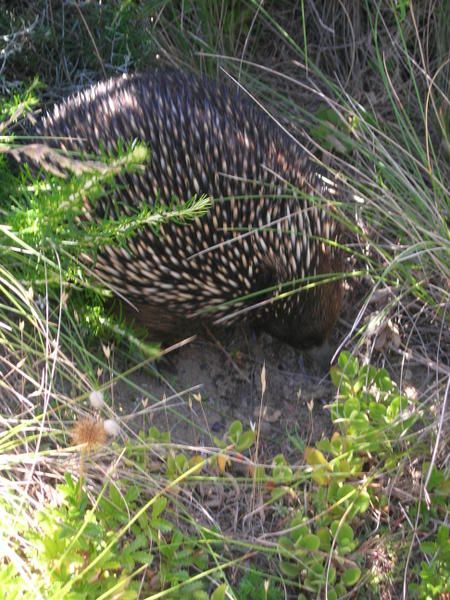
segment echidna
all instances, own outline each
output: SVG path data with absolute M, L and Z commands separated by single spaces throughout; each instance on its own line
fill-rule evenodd
M 144 171 L 120 176 L 118 189 L 107 201 L 103 200 L 92 210 L 92 218 L 119 210 L 126 213 L 144 203 L 173 203 L 174 198 L 184 202 L 197 194 L 207 194 L 214 202 L 208 214 L 188 224 L 165 223 L 158 234 L 149 228 L 141 229 L 125 247 L 108 247 L 99 254 L 95 269 L 119 293 L 138 307 L 147 323 L 157 330 L 173 329 L 188 321 L 215 323 L 231 323 L 241 319 L 250 319 L 260 328 L 297 347 L 304 348 L 322 344 L 332 328 L 341 308 L 341 284 L 332 274 L 342 270 L 342 260 L 338 248 L 339 227 L 329 213 L 335 188 L 295 141 L 241 92 L 231 90 L 226 86 L 170 70 L 156 70 L 145 74 L 127 75 L 100 83 L 70 97 L 47 113 L 37 125 L 37 134 L 56 138 L 50 144 L 69 150 L 92 154 L 117 151 L 119 143 L 141 140 L 150 148 L 150 157 Z

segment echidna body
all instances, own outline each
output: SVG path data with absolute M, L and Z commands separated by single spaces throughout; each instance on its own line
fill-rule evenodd
M 184 321 L 231 323 L 241 319 L 250 319 L 262 329 L 296 346 L 304 348 L 320 344 L 328 335 L 338 316 L 341 304 L 341 285 L 331 274 L 342 271 L 341 256 L 337 249 L 339 230 L 329 211 L 334 190 L 296 142 L 240 92 L 233 92 L 224 86 L 173 71 L 158 70 L 140 75 L 124 76 L 101 83 L 70 97 L 43 117 L 37 128 L 37 134 L 56 138 L 50 144 L 91 155 L 105 150 L 114 154 L 120 143 L 141 140 L 150 148 L 150 157 L 144 171 L 119 176 L 119 188 L 110 198 L 99 201 L 91 217 L 117 214 L 117 210 L 129 214 L 143 203 L 173 203 L 174 198 L 184 202 L 197 194 L 206 194 L 214 200 L 208 214 L 188 224 L 165 223 L 157 235 L 150 227 L 141 229 L 125 247 L 108 247 L 100 253 L 94 269 L 121 295 L 139 307 L 147 321 L 158 331 L 178 327 Z

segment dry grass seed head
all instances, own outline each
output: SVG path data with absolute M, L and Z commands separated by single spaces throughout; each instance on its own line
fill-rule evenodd
M 71 431 L 71 435 L 74 445 L 84 445 L 87 452 L 91 451 L 96 447 L 105 444 L 107 436 L 102 421 L 98 421 L 91 418 L 83 418 L 74 425 Z

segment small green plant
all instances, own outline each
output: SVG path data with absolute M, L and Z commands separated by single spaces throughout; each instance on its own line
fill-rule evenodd
M 23 540 L 23 555 L 18 552 L 17 560 L 1 566 L 0 571 L 3 582 L 2 590 L 10 593 L 14 590 L 24 593 L 29 588 L 28 581 L 23 581 L 20 571 L 14 568 L 24 559 L 32 587 L 41 597 L 56 598 L 60 597 L 94 599 L 111 590 L 120 591 L 123 598 L 135 598 L 138 583 L 131 580 L 133 574 L 152 562 L 153 558 L 149 550 L 149 546 L 142 534 L 135 536 L 133 540 L 116 540 L 115 520 L 107 519 L 111 515 L 91 506 L 86 494 L 69 474 L 65 474 L 65 483 L 58 486 L 59 499 L 55 506 L 43 508 L 36 512 L 34 522 L 29 525 L 22 524 L 20 534 Z M 125 502 L 132 499 L 132 491 L 124 497 Z M 97 559 L 94 568 L 89 568 L 93 559 Z
M 371 532 L 366 516 L 370 508 L 383 512 L 387 501 L 385 492 L 380 482 L 399 466 L 406 451 L 414 447 L 414 437 L 410 433 L 421 414 L 398 390 L 386 370 L 362 365 L 346 351 L 339 356 L 337 367 L 332 369 L 331 377 L 338 389 L 337 400 L 330 406 L 333 422 L 338 429 L 329 439 L 324 439 L 305 449 L 305 459 L 308 466 L 307 470 L 313 486 L 310 502 L 313 518 L 298 509 L 289 521 L 288 534 L 282 536 L 279 541 L 280 567 L 283 574 L 293 580 L 298 580 L 301 588 L 308 594 L 322 593 L 326 586 L 329 598 L 338 598 L 345 595 L 364 578 L 378 584 L 391 576 L 395 561 L 388 558 L 385 576 L 367 563 L 363 547 L 369 543 Z M 281 456 L 277 456 L 273 465 L 273 481 L 295 482 L 304 481 Z M 440 529 L 437 540 L 424 547 L 435 554 L 436 573 L 444 573 L 446 533 Z M 426 562 L 420 569 L 421 586 L 428 585 L 438 579 L 443 590 L 446 584 L 440 575 L 431 580 L 431 571 Z M 442 492 L 445 479 L 435 473 L 428 487 L 433 494 L 435 485 Z M 286 490 L 281 485 L 272 490 L 272 499 L 280 498 Z M 435 518 L 444 518 L 444 511 L 439 511 Z
M 232 447 L 234 451 L 243 452 L 251 447 L 255 441 L 256 435 L 253 430 L 244 430 L 244 428 L 241 421 L 235 420 L 230 424 L 224 440 L 214 438 L 215 444 L 220 448 L 224 448 L 228 446 Z
M 20 88 L 20 94 L 18 91 L 8 98 L 1 98 L 0 107 L 0 134 L 2 134 L 5 129 L 15 123 L 21 118 L 32 110 L 38 103 L 38 98 L 35 92 L 42 86 L 36 77 L 26 88 L 22 85 Z M 1 139 L 0 141 L 0 149 L 1 147 Z
M 423 498 L 417 507 L 420 513 L 420 520 L 424 538 L 419 547 L 422 558 L 414 567 L 413 571 L 416 579 L 408 586 L 412 598 L 431 600 L 450 591 L 450 536 L 448 526 L 443 524 L 436 526 L 437 523 L 444 523 L 448 515 L 448 503 L 450 495 L 450 478 L 444 471 L 425 462 L 422 469 L 423 477 L 426 479 L 430 470 L 427 487 L 428 503 Z
M 279 587 L 275 587 L 262 573 L 252 571 L 248 573 L 241 579 L 237 593 L 237 597 L 240 600 L 282 600 L 286 597 L 283 592 Z
M 427 600 L 432 600 L 442 595 L 445 599 L 445 595 L 450 589 L 450 541 L 449 528 L 445 526 L 441 525 L 433 538 L 427 541 L 422 542 L 420 546 L 421 552 L 425 555 L 425 559 L 414 569 L 418 576 L 420 583 L 411 583 L 409 587 L 412 597 Z
M 356 534 L 356 527 L 342 520 L 333 520 L 332 515 L 325 515 L 312 527 L 302 511 L 298 511 L 289 524 L 290 533 L 281 537 L 279 541 L 281 560 L 280 567 L 283 574 L 293 580 L 298 579 L 302 590 L 308 593 L 318 593 L 328 586 L 328 597 L 335 598 L 342 596 L 357 584 L 361 577 L 362 571 L 362 557 L 358 556 L 357 548 L 361 545 Z
M 17 559 L 5 561 L 5 556 L 0 557 L 0 582 L 8 597 L 19 597 L 33 589 L 44 598 L 82 598 L 86 600 L 113 596 L 119 592 L 121 598 L 136 598 L 138 588 L 154 592 L 184 584 L 183 589 L 188 595 L 203 590 L 203 581 L 188 582 L 192 569 L 203 571 L 207 566 L 207 557 L 195 539 L 185 534 L 164 516 L 168 503 L 166 497 L 160 496 L 128 527 L 131 517 L 143 503 L 142 492 L 137 485 L 126 486 L 123 482 L 108 485 L 93 506 L 86 493 L 70 475 L 66 474 L 64 483 L 58 486 L 59 501 L 53 506 L 39 509 L 31 526 L 22 522 L 20 529 L 22 545 L 10 549 L 9 556 L 17 552 Z M 29 575 L 29 581 L 23 581 L 22 573 L 17 567 L 23 560 Z M 148 583 L 143 588 L 139 578 L 144 569 Z M 2 513 L 12 509 L 2 500 Z M 128 532 L 122 536 L 117 533 L 124 529 Z
M 331 413 L 334 424 L 339 426 L 343 434 L 336 433 L 329 442 L 325 441 L 319 445 L 319 449 L 324 450 L 336 456 L 340 455 L 355 459 L 353 466 L 361 470 L 362 466 L 366 471 L 372 460 L 372 456 L 376 455 L 376 461 L 384 460 L 386 468 L 397 465 L 395 448 L 401 445 L 403 441 L 408 444 L 407 435 L 420 417 L 420 411 L 408 405 L 408 399 L 400 393 L 385 369 L 377 369 L 371 365 L 360 366 L 359 361 L 346 352 L 342 352 L 339 357 L 337 366 L 331 369 L 331 377 L 339 392 L 336 400 L 331 407 Z M 333 463 L 334 469 L 341 468 L 345 474 L 347 465 L 340 459 L 339 464 Z

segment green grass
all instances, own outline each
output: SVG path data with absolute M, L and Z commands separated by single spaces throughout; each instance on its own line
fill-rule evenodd
M 141 147 L 125 148 L 113 159 L 99 156 L 90 165 L 74 158 L 63 166 L 70 177 L 12 174 L 3 155 L 0 164 L 0 589 L 11 598 L 206 598 L 267 599 L 324 597 L 333 598 L 434 598 L 450 589 L 448 425 L 450 235 L 448 3 L 355 3 L 344 12 L 340 3 L 283 3 L 277 9 L 256 1 L 122 2 L 75 4 L 23 3 L 1 13 L 4 59 L 0 73 L 2 135 L 19 129 L 25 112 L 93 80 L 159 62 L 209 74 L 236 77 L 254 97 L 338 175 L 346 191 L 339 214 L 346 227 L 349 304 L 340 327 L 343 352 L 330 373 L 337 395 L 329 410 L 334 432 L 313 445 L 292 436 L 289 456 L 264 450 L 264 429 L 234 420 L 220 436 L 181 412 L 180 403 L 203 405 L 195 389 L 162 400 L 152 397 L 135 372 L 162 377 L 155 361 L 161 354 L 107 308 L 110 292 L 94 284 L 78 256 L 109 243 L 122 243 L 142 224 L 156 227 L 167 219 L 191 218 L 208 206 L 203 197 L 165 212 L 143 210 L 132 218 L 81 227 L 75 224 L 87 191 L 94 203 L 119 170 L 137 169 L 149 150 Z M 168 430 L 150 421 L 161 405 L 188 423 L 206 443 L 176 443 Z M 121 413 L 116 397 L 125 390 L 149 401 L 138 406 L 138 415 Z M 260 383 L 263 406 L 266 385 L 264 369 Z M 142 432 L 132 427 L 142 417 Z M 4 137 L 1 150 L 13 143 Z

